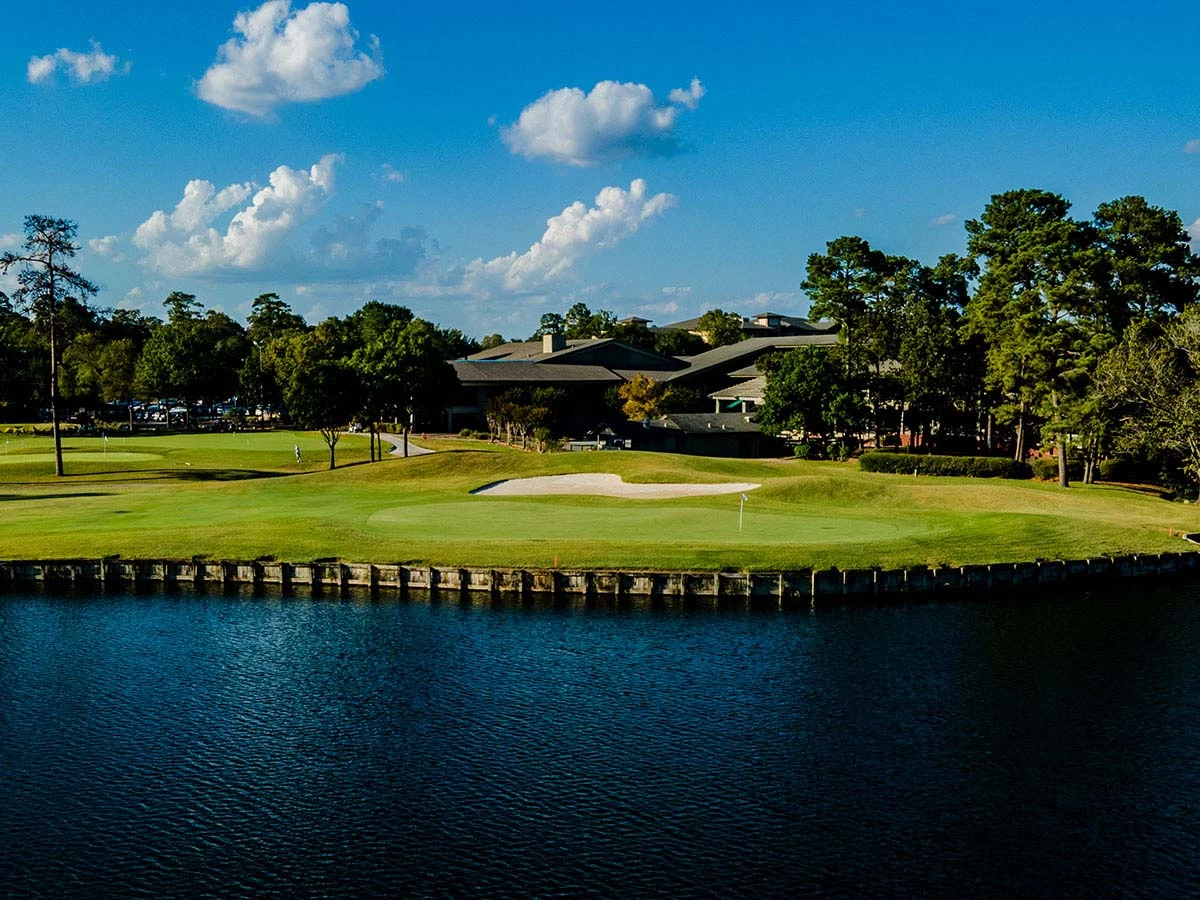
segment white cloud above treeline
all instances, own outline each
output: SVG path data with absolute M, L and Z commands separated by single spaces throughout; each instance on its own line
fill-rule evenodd
M 644 179 L 635 179 L 627 190 L 616 186 L 604 187 L 596 197 L 594 206 L 588 208 L 579 200 L 548 220 L 546 229 L 541 238 L 522 254 L 514 252 L 488 261 L 478 258 L 467 265 L 463 285 L 467 293 L 486 296 L 498 291 L 521 293 L 538 291 L 571 271 L 575 263 L 603 249 L 615 246 L 646 223 L 660 216 L 677 201 L 673 195 L 664 192 L 649 197 Z
M 522 110 L 517 121 L 501 130 L 502 139 L 512 151 L 531 159 L 542 158 L 569 165 L 585 166 L 636 156 L 666 155 L 679 150 L 673 129 L 682 110 L 695 110 L 706 89 L 695 77 L 689 87 L 670 90 L 668 104 L 659 106 L 650 88 L 643 84 L 601 81 L 589 93 L 575 87 L 552 90 Z
M 97 255 L 109 258 L 118 263 L 124 261 L 124 256 L 120 249 L 120 237 L 116 235 L 107 235 L 102 237 L 90 239 L 87 246 Z
M 253 183 L 232 184 L 218 191 L 210 181 L 200 179 L 190 180 L 173 211 L 157 210 L 138 227 L 132 241 L 144 254 L 140 261 L 145 267 L 169 276 L 234 274 L 265 270 L 284 251 L 294 230 L 314 215 L 334 193 L 334 167 L 342 160 L 340 155 L 329 154 L 306 170 L 281 165 L 269 174 L 268 185 L 254 192 Z M 249 197 L 250 203 L 236 212 L 222 233 L 213 224 L 218 217 L 243 204 Z
M 34 85 L 51 81 L 60 69 L 66 73 L 71 81 L 77 84 L 90 84 L 107 80 L 115 71 L 128 72 L 131 64 L 125 63 L 119 67 L 119 59 L 114 55 L 106 54 L 98 42 L 92 41 L 90 52 L 82 53 L 62 47 L 52 54 L 31 57 L 27 65 L 27 80 Z
M 368 52 L 355 50 L 358 33 L 351 27 L 348 7 L 342 3 L 315 2 L 293 12 L 289 0 L 270 0 L 254 10 L 237 14 L 232 25 L 236 35 L 218 49 L 217 59 L 197 83 L 197 93 L 203 100 L 223 108 L 261 118 L 269 117 L 281 104 L 315 101 L 356 92 L 384 74 L 378 38 L 371 34 Z

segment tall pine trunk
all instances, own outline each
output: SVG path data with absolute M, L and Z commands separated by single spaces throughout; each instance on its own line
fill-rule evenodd
M 57 345 L 57 330 L 55 324 L 55 311 L 52 304 L 50 316 L 50 382 L 49 389 L 55 461 L 55 473 L 57 477 L 64 477 L 59 407 Z
M 1070 486 L 1067 462 L 1069 443 L 1065 424 L 1061 421 L 1061 417 L 1058 413 L 1060 402 L 1058 394 L 1056 390 L 1052 395 L 1052 403 L 1055 410 L 1055 417 L 1058 428 L 1058 464 L 1059 486 L 1065 488 Z
M 49 273 L 49 311 L 50 367 L 50 379 L 49 392 L 55 460 L 55 473 L 57 477 L 64 477 L 59 409 L 57 341 L 57 315 L 54 277 L 53 254 L 48 256 L 47 268 Z
M 1024 461 L 1026 448 L 1026 428 L 1025 423 L 1026 405 L 1026 401 L 1022 400 L 1018 414 L 1016 429 L 1016 444 L 1014 454 L 1014 459 L 1018 462 Z

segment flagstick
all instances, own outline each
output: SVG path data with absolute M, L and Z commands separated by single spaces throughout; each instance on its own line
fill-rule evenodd
M 743 531 L 742 530 L 743 522 L 743 512 L 745 499 L 745 495 L 743 494 L 739 502 L 739 532 Z

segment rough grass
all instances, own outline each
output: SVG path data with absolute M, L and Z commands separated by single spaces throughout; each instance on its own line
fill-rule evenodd
M 7 558 L 88 556 L 249 558 L 267 556 L 298 561 L 332 557 L 368 561 L 513 566 L 775 569 L 833 565 L 847 567 L 977 563 L 1183 549 L 1179 532 L 1200 531 L 1200 510 L 1124 486 L 1078 486 L 1065 491 L 1048 484 L 862 473 L 856 465 L 789 460 L 741 461 L 629 452 L 539 454 L 511 451 L 472 441 L 427 441 L 439 454 L 366 464 L 367 438 L 347 434 L 338 445 L 339 468 L 328 472 L 326 446 L 316 434 L 276 432 L 260 434 L 153 436 L 109 440 L 71 438 L 66 441 L 68 478 L 54 479 L 48 439 L 12 439 L 0 464 L 0 556 Z M 738 495 L 649 501 L 583 496 L 527 498 L 471 496 L 473 488 L 510 477 L 608 471 L 638 482 L 759 481 L 745 506 L 744 528 L 738 532 Z M 292 447 L 300 444 L 304 463 L 296 465 Z

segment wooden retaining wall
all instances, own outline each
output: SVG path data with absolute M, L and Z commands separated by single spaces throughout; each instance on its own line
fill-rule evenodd
M 665 572 L 411 566 L 327 561 L 293 563 L 270 560 L 236 561 L 122 558 L 0 561 L 0 586 L 34 583 L 125 588 L 142 585 L 277 586 L 286 592 L 296 588 L 323 592 L 362 589 L 381 594 L 469 598 L 483 596 L 684 599 L 763 606 L 813 606 L 858 601 L 888 602 L 915 595 L 959 594 L 1104 583 L 1121 579 L 1196 578 L 1200 573 L 1200 552 L 1167 553 L 953 567 L 913 567 L 902 569 L 833 569 L 780 572 Z

